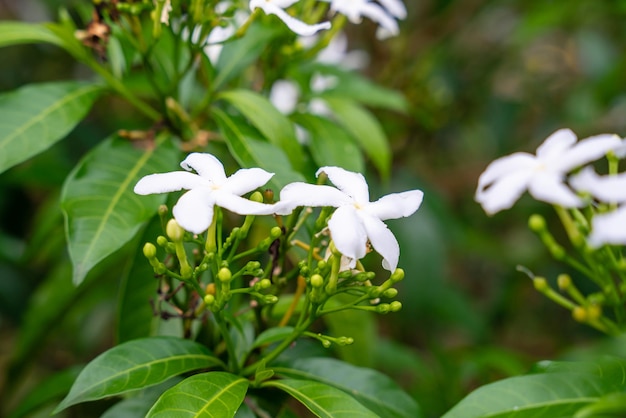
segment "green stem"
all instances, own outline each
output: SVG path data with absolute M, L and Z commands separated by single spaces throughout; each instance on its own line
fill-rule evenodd
M 214 315 L 222 336 L 225 343 L 228 354 L 228 362 L 230 367 L 230 371 L 235 374 L 239 374 L 240 368 L 239 363 L 237 359 L 236 354 L 235 346 L 230 334 L 224 315 L 224 311 L 220 310 Z

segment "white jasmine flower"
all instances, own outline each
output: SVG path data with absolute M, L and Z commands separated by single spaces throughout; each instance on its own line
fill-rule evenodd
M 208 229 L 213 219 L 214 205 L 219 206 L 241 215 L 258 215 L 275 213 L 274 207 L 246 199 L 240 196 L 266 184 L 274 174 L 259 168 L 241 169 L 229 177 L 226 177 L 222 163 L 213 155 L 204 153 L 191 153 L 180 165 L 185 171 L 179 171 L 149 175 L 144 177 L 135 185 L 134 192 L 141 195 L 171 192 L 185 189 L 189 191 L 182 195 L 173 209 L 174 218 L 185 230 L 198 234 Z M 191 173 L 192 168 L 197 174 Z
M 239 9 L 235 11 L 233 18 L 227 19 L 221 18 L 226 22 L 226 26 L 217 26 L 212 29 L 206 39 L 206 45 L 203 49 L 206 54 L 213 65 L 216 65 L 223 48 L 223 43 L 230 39 L 235 33 L 237 29 L 242 26 L 249 17 L 249 12 Z M 232 5 L 232 2 L 228 1 L 218 3 L 215 7 L 215 12 L 220 15 L 225 13 Z
M 626 202 L 626 173 L 614 175 L 601 176 L 596 173 L 592 167 L 585 167 L 581 172 L 573 176 L 570 180 L 570 185 L 577 190 L 587 192 L 600 201 L 607 203 Z
M 588 244 L 594 248 L 604 245 L 626 245 L 626 205 L 622 205 L 617 209 L 609 213 L 595 215 L 592 220 L 592 229 L 587 239 Z
M 311 207 L 330 206 L 337 208 L 328 221 L 328 226 L 336 249 L 350 259 L 350 269 L 355 266 L 357 260 L 363 258 L 367 251 L 367 241 L 383 258 L 383 267 L 392 272 L 396 269 L 399 256 L 399 245 L 393 234 L 382 221 L 410 216 L 420 207 L 423 197 L 423 191 L 413 190 L 400 193 L 389 194 L 374 202 L 369 201 L 368 185 L 360 173 L 350 172 L 338 167 L 321 167 L 316 174 L 324 172 L 336 187 L 324 185 L 315 185 L 298 182 L 287 185 L 280 191 L 280 203 L 285 207 L 307 206 Z
M 343 14 L 353 23 L 360 23 L 364 16 L 379 24 L 377 32 L 377 39 L 383 39 L 396 35 L 400 32 L 396 19 L 402 19 L 406 18 L 407 12 L 405 7 L 401 0 L 379 0 L 379 3 L 369 0 L 322 0 L 330 3 L 330 10 L 336 12 Z
M 620 139 L 614 135 L 600 135 L 584 139 L 578 142 L 575 134 L 570 129 L 561 129 L 552 134 L 539 146 L 535 155 L 523 152 L 515 153 L 493 161 L 480 176 L 475 198 L 489 215 L 501 210 L 510 208 L 527 189 L 535 199 L 567 207 L 577 207 L 583 204 L 583 200 L 563 183 L 567 174 L 574 169 L 603 156 L 609 151 L 620 145 Z
M 364 50 L 356 50 L 348 51 L 348 39 L 344 32 L 340 32 L 331 40 L 327 47 L 321 50 L 316 57 L 316 61 L 323 64 L 336 65 L 345 70 L 357 70 L 364 69 L 369 64 L 369 55 Z
M 317 24 L 309 25 L 291 16 L 284 10 L 300 0 L 250 0 L 249 7 L 253 11 L 257 8 L 262 9 L 266 15 L 274 14 L 287 25 L 290 30 L 301 36 L 311 36 L 321 30 L 330 29 L 331 25 L 330 22 L 324 22 Z
M 270 102 L 282 113 L 287 115 L 292 113 L 295 111 L 300 95 L 300 90 L 298 86 L 295 82 L 288 80 L 277 80 L 272 86 L 269 95 Z

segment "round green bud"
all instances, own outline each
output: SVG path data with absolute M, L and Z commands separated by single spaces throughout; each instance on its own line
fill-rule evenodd
M 533 282 L 535 289 L 541 292 L 545 291 L 549 288 L 548 284 L 545 278 L 537 276 L 538 277 L 533 278 Z
M 156 256 L 156 248 L 153 243 L 148 242 L 144 244 L 143 251 L 144 256 L 149 259 L 157 257 Z
M 558 244 L 554 244 L 549 246 L 549 250 L 554 258 L 557 260 L 561 260 L 566 256 L 566 252 L 564 248 Z
M 270 230 L 270 236 L 273 240 L 276 239 L 282 235 L 282 230 L 280 227 L 276 226 Z
M 383 303 L 384 304 L 380 304 L 376 307 L 377 311 L 378 312 L 382 314 L 386 314 L 390 312 L 391 308 L 389 304 Z
M 226 267 L 222 267 L 218 272 L 217 276 L 220 281 L 223 282 L 228 282 L 232 279 L 232 275 L 231 271 L 227 268 Z
M 183 240 L 185 230 L 177 223 L 175 219 L 170 219 L 166 226 L 166 233 L 171 240 L 175 242 L 179 242 Z
M 391 289 L 388 289 L 384 292 L 383 292 L 382 296 L 386 298 L 391 298 L 389 299 L 395 298 L 398 294 L 398 290 L 394 288 L 389 288 Z
M 160 205 L 158 209 L 158 213 L 161 217 L 162 216 L 166 215 L 169 211 L 168 207 L 165 205 Z
M 263 203 L 263 196 L 261 192 L 257 191 L 255 191 L 255 192 L 251 194 L 250 199 L 252 201 L 259 203 Z
M 332 343 L 328 340 L 326 339 L 322 339 L 321 341 L 324 348 L 330 348 Z
M 589 320 L 595 320 L 599 319 L 602 315 L 602 307 L 599 305 L 593 304 L 587 307 L 587 313 Z
M 208 270 L 209 266 L 210 267 L 208 263 L 203 263 L 198 266 L 199 271 L 204 271 Z
M 336 341 L 338 345 L 344 346 L 346 345 L 350 345 L 354 343 L 354 339 L 351 337 L 338 337 Z
M 315 274 L 311 276 L 310 281 L 311 286 L 315 288 L 319 288 L 323 286 L 324 282 L 324 280 L 322 276 L 318 274 Z
M 278 297 L 274 295 L 265 295 L 263 299 L 263 302 L 266 304 L 275 304 L 277 301 L 278 303 Z
M 586 322 L 588 318 L 588 314 L 586 309 L 582 307 L 578 306 L 572 310 L 572 316 L 576 321 L 581 322 Z
M 536 214 L 534 214 L 530 216 L 528 223 L 529 228 L 533 231 L 538 232 L 542 231 L 546 229 L 546 222 L 544 217 L 540 215 Z
M 557 278 L 557 282 L 558 286 L 561 290 L 565 290 L 569 288 L 572 284 L 572 280 L 570 276 L 567 274 L 560 274 Z
M 400 281 L 404 279 L 405 273 L 403 269 L 399 268 L 397 268 L 392 274 L 390 277 L 390 280 L 395 283 Z
M 393 301 L 392 303 L 391 301 L 390 308 L 391 312 L 397 312 L 401 310 L 402 309 L 402 305 L 401 302 L 397 301 Z
M 322 270 L 326 268 L 327 264 L 328 263 L 324 260 L 320 260 L 317 264 L 317 268 L 320 270 Z
M 272 284 L 270 280 L 266 278 L 264 279 L 262 279 L 258 284 L 260 289 L 267 289 L 272 286 Z
M 160 236 L 157 237 L 156 241 L 158 245 L 162 247 L 166 247 L 168 243 L 169 242 L 165 236 L 160 235 Z
M 250 271 L 258 269 L 261 267 L 261 263 L 257 261 L 250 261 L 246 264 L 245 268 Z
M 210 306 L 214 304 L 215 303 L 215 299 L 214 295 L 210 294 L 206 294 L 203 299 L 204 303 L 208 306 Z

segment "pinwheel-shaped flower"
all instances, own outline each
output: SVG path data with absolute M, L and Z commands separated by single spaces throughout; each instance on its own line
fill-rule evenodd
M 538 147 L 536 156 L 528 153 L 519 152 L 493 161 L 480 176 L 475 198 L 489 215 L 501 210 L 510 208 L 526 190 L 538 200 L 567 207 L 580 207 L 584 201 L 564 184 L 565 176 L 574 169 L 603 156 L 620 145 L 620 138 L 615 135 L 600 135 L 584 139 L 578 142 L 575 134 L 570 129 L 561 129 L 552 134 Z
M 363 258 L 367 251 L 367 241 L 383 258 L 383 268 L 393 272 L 397 267 L 399 255 L 399 245 L 393 234 L 385 225 L 384 220 L 410 216 L 420 207 L 423 197 L 423 191 L 415 190 L 387 195 L 374 202 L 369 201 L 368 185 L 361 174 L 348 171 L 338 167 L 321 167 L 316 174 L 324 172 L 336 187 L 324 185 L 315 185 L 298 182 L 289 184 L 280 191 L 280 204 L 286 207 L 307 206 L 312 207 L 329 206 L 337 208 L 328 221 L 328 227 L 336 249 L 350 259 L 350 268 L 355 266 L 357 260 Z
M 181 167 L 188 171 L 178 171 L 166 173 L 152 174 L 144 177 L 135 185 L 134 192 L 141 195 L 178 191 L 183 189 L 190 190 L 182 195 L 173 209 L 174 218 L 185 230 L 198 234 L 203 232 L 211 225 L 215 205 L 219 206 L 241 215 L 261 215 L 275 213 L 275 208 L 271 205 L 263 204 L 246 199 L 240 196 L 267 183 L 273 174 L 259 168 L 241 169 L 229 177 L 226 177 L 223 165 L 217 158 L 210 154 L 200 153 L 192 153 L 181 163 Z M 191 173 L 192 168 L 197 174 Z
M 284 10 L 300 0 L 250 0 L 249 6 L 252 11 L 258 8 L 264 11 L 266 15 L 274 14 L 287 25 L 288 28 L 295 33 L 301 36 L 311 36 L 321 30 L 330 29 L 331 25 L 329 21 L 311 25 L 303 22 L 291 16 Z

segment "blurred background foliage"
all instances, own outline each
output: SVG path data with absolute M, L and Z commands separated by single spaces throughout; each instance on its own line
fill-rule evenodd
M 375 40 L 373 23 L 349 26 L 350 47 L 366 50 L 371 58 L 365 73 L 379 83 L 404 93 L 411 104 L 406 114 L 375 110 L 391 140 L 394 157 L 392 180 L 375 186 L 373 196 L 419 187 L 426 192 L 425 204 L 414 217 L 388 223 L 402 244 L 401 265 L 408 273 L 400 291 L 404 309 L 354 332 L 361 333 L 366 351 L 346 349 L 338 354 L 358 364 L 375 367 L 391 375 L 417 399 L 428 416 L 437 417 L 477 386 L 525 371 L 537 360 L 557 357 L 598 340 L 600 335 L 573 321 L 567 312 L 545 300 L 515 266 L 520 264 L 552 281 L 561 270 L 525 225 L 529 215 L 538 211 L 553 220 L 548 208 L 525 197 L 511 210 L 488 217 L 472 199 L 478 176 L 491 160 L 514 151 L 533 151 L 542 140 L 559 127 L 571 127 L 580 137 L 608 132 L 626 135 L 626 40 L 626 1 L 550 0 L 406 0 L 409 13 L 400 36 L 381 43 Z M 68 138 L 40 155 L 0 175 L 0 393 L 8 387 L 24 394 L 34 391 L 42 377 L 87 361 L 114 343 L 117 280 L 124 266 L 109 258 L 78 291 L 73 290 L 67 263 L 56 262 L 67 258 L 58 195 L 63 180 L 85 151 L 116 129 L 142 128 L 144 123 L 125 102 L 104 98 Z M 28 83 L 87 77 L 91 75 L 58 48 L 46 45 L 27 45 L 0 49 L 0 92 L 9 91 Z M 58 7 L 65 7 L 77 20 L 92 6 L 89 0 L 0 0 L 0 19 L 38 22 L 56 20 Z M 340 318 L 330 327 L 349 328 L 350 318 Z M 71 309 L 53 309 L 60 300 L 70 303 Z M 18 374 L 27 381 L 16 388 L 11 387 Z M 34 349 L 23 351 L 30 341 L 41 341 Z M 371 166 L 367 177 L 373 182 L 377 175 Z M 32 323 L 26 336 L 19 331 Z

